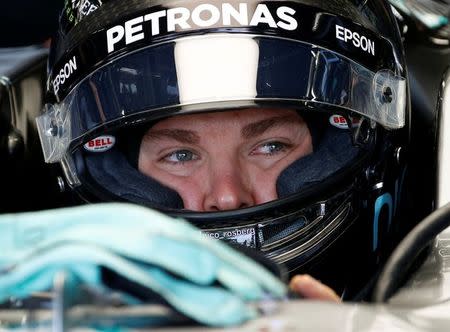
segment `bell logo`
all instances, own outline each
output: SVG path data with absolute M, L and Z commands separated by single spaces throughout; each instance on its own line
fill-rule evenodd
M 347 121 L 345 117 L 341 115 L 332 115 L 329 119 L 329 123 L 333 126 L 340 129 L 348 129 Z M 352 118 L 350 117 L 352 123 L 352 127 L 356 127 L 360 125 L 361 120 L 358 118 Z
M 330 117 L 329 121 L 331 125 L 340 129 L 347 129 L 348 127 L 346 119 L 343 116 L 339 115 L 334 115 Z
M 93 152 L 104 152 L 110 150 L 115 144 L 115 137 L 110 135 L 103 135 L 105 136 L 100 136 L 84 144 L 84 148 L 88 151 Z

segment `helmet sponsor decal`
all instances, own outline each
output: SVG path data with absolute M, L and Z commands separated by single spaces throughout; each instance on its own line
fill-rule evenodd
M 65 0 L 65 13 L 67 17 L 68 21 L 74 24 L 78 23 L 83 17 L 87 16 L 99 8 L 102 4 L 102 0 Z
M 56 94 L 59 90 L 60 85 L 64 85 L 64 84 L 77 69 L 77 60 L 76 56 L 73 56 L 73 58 L 69 59 L 62 67 L 57 74 L 52 83 L 54 91 Z
M 340 129 L 348 129 L 347 121 L 345 117 L 341 115 L 335 115 L 337 114 L 333 115 L 329 118 L 329 123 L 333 126 Z M 350 118 L 352 121 L 352 127 L 356 127 L 360 125 L 361 121 L 362 120 L 358 118 L 354 118 L 350 117 Z
M 87 16 L 97 9 L 102 3 L 101 1 L 80 0 L 72 0 L 72 9 L 78 10 L 81 17 Z
M 115 51 L 115 45 L 125 39 L 125 44 L 128 45 L 147 38 L 146 34 L 150 29 L 152 37 L 160 34 L 160 24 L 165 24 L 164 31 L 170 32 L 187 30 L 193 27 L 200 28 L 205 28 L 212 27 L 218 24 L 224 26 L 233 26 L 235 21 L 241 26 L 257 26 L 263 24 L 271 28 L 275 28 L 291 31 L 297 29 L 298 23 L 294 15 L 297 12 L 293 8 L 285 6 L 276 7 L 276 10 L 270 8 L 265 4 L 258 4 L 256 7 L 250 6 L 246 3 L 240 3 L 236 9 L 231 3 L 223 3 L 220 7 L 210 4 L 201 4 L 192 8 L 178 7 L 152 12 L 148 14 L 136 17 L 127 21 L 123 24 L 114 26 L 106 31 L 108 53 Z M 144 24 L 150 28 L 144 28 Z
M 349 29 L 336 24 L 336 38 L 345 42 L 348 43 L 352 42 L 353 46 L 362 50 L 374 56 L 375 56 L 375 42 L 367 37 L 357 32 L 355 32 Z
M 116 141 L 115 137 L 110 135 L 103 135 L 91 140 L 85 144 L 84 143 L 84 147 L 87 151 L 94 152 L 105 152 L 109 150 L 115 145 L 115 141 Z
M 208 230 L 202 231 L 202 234 L 207 237 L 219 240 L 223 240 L 228 242 L 237 243 L 249 247 L 256 248 L 256 232 L 254 227 L 247 227 L 245 228 L 222 229 L 212 230 Z
M 98 68 L 129 52 L 164 41 L 174 41 L 197 31 L 206 33 L 208 29 L 259 35 L 267 35 L 295 40 L 325 48 L 344 56 L 374 72 L 386 69 L 395 72 L 397 61 L 392 44 L 370 30 L 343 17 L 297 2 L 248 0 L 235 2 L 226 1 L 221 2 L 196 3 L 191 6 L 181 6 L 179 1 L 169 2 L 165 8 L 160 5 L 150 6 L 146 2 L 136 1 L 119 6 L 121 2 L 117 2 L 118 8 L 135 8 L 135 14 L 131 16 L 127 14 L 110 16 L 102 14 L 92 25 L 90 21 L 82 27 L 86 32 L 82 40 L 55 60 L 48 87 L 59 103 L 78 82 Z M 66 15 L 75 15 L 74 22 L 78 19 L 78 15 L 92 17 L 105 0 L 72 0 L 66 0 Z M 74 25 L 70 21 L 65 30 Z M 83 24 L 81 19 L 77 24 Z M 72 66 L 67 68 L 66 63 Z

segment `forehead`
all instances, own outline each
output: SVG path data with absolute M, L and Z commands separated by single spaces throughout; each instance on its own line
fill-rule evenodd
M 238 127 L 243 127 L 249 124 L 254 123 L 268 119 L 282 117 L 300 118 L 296 111 L 288 109 L 278 109 L 256 108 L 251 109 L 239 110 L 234 110 L 219 112 L 213 112 L 174 116 L 160 121 L 153 126 L 152 130 L 168 129 L 172 128 L 183 129 L 194 129 L 206 126 L 210 127 L 218 125 L 232 125 Z

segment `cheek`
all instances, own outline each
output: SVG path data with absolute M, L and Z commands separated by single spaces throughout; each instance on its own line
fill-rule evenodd
M 251 186 L 253 189 L 253 194 L 255 198 L 255 203 L 260 204 L 272 201 L 278 199 L 278 196 L 276 186 L 277 181 L 281 173 L 290 165 L 299 159 L 313 152 L 310 136 L 296 149 L 296 150 L 287 157 L 281 160 L 270 168 L 266 169 L 255 167 L 250 168 L 248 173 L 250 178 Z
M 249 169 L 249 177 L 250 187 L 252 191 L 252 195 L 254 198 L 254 203 L 257 205 L 269 202 L 277 199 L 278 197 L 276 189 L 276 181 L 280 172 L 274 169 L 265 170 L 255 167 L 256 168 L 251 167 L 254 169 Z
M 186 179 L 182 180 L 178 179 L 172 182 L 172 189 L 178 192 L 178 193 L 182 199 L 183 203 L 185 209 L 196 211 L 201 211 L 203 207 L 204 196 L 204 192 L 197 182 L 190 179 Z

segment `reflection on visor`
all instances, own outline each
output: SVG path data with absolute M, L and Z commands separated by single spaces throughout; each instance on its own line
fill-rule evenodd
M 98 126 L 145 111 L 147 119 L 163 108 L 180 107 L 198 111 L 211 108 L 209 103 L 228 101 L 262 101 L 266 100 L 295 101 L 332 105 L 351 110 L 376 121 L 388 128 L 399 128 L 404 126 L 405 92 L 405 80 L 386 70 L 373 73 L 362 66 L 333 52 L 308 44 L 281 39 L 238 34 L 212 34 L 203 36 L 181 38 L 176 41 L 146 48 L 127 55 L 99 69 L 77 85 L 61 104 L 52 106 L 37 120 L 46 162 L 59 162 L 70 144 Z

